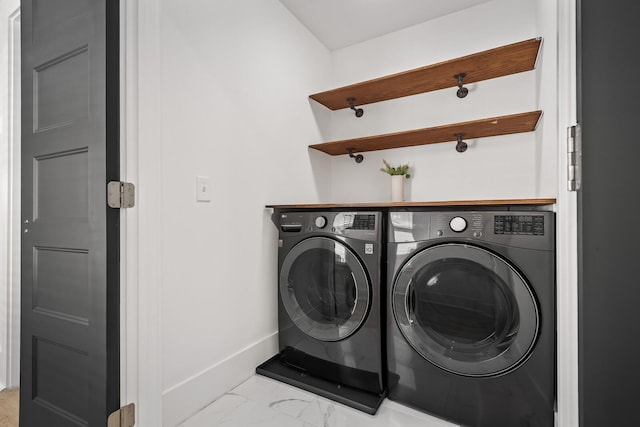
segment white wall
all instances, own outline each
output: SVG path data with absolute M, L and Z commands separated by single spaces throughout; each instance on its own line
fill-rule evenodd
M 394 163 L 411 163 L 414 177 L 407 183 L 408 199 L 413 201 L 553 197 L 556 193 L 557 118 L 556 91 L 556 13 L 548 13 L 555 3 L 549 0 L 497 0 L 333 52 L 334 79 L 331 88 L 435 63 L 535 37 L 544 37 L 536 70 L 468 85 L 469 95 L 463 99 L 455 97 L 457 87 L 364 106 L 365 114 L 358 120 L 349 109 L 333 112 L 329 134 L 331 140 L 402 131 L 541 109 L 544 113 L 536 132 L 465 141 L 470 144 L 466 153 L 455 152 L 455 142 L 366 153 L 364 162 L 358 165 L 346 156 L 332 157 L 332 202 L 390 201 L 388 177 L 379 171 L 383 158 Z
M 256 365 L 277 352 L 276 258 L 277 254 L 277 233 L 264 204 L 324 201 L 330 199 L 328 175 L 331 161 L 320 153 L 308 153 L 308 145 L 322 139 L 329 113 L 319 110 L 313 115 L 308 95 L 319 87 L 328 87 L 331 61 L 330 53 L 276 0 L 213 1 L 165 1 L 161 2 L 161 25 L 162 137 L 157 146 L 162 153 L 162 241 L 161 285 L 162 289 L 162 381 L 164 392 L 164 425 L 174 425 L 252 374 Z M 196 203 L 196 175 L 212 177 L 212 203 Z

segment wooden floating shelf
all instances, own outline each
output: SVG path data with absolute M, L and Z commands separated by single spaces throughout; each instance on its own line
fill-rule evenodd
M 458 207 L 481 206 L 509 206 L 507 205 L 520 206 L 524 205 L 531 206 L 536 206 L 551 205 L 556 203 L 556 198 L 538 198 L 536 199 L 508 199 L 486 200 L 443 201 L 402 202 L 382 202 L 360 203 L 332 203 L 300 204 L 266 205 L 267 208 L 280 209 L 322 209 L 345 208 L 391 208 L 414 207 Z
M 495 117 L 472 121 L 401 132 L 316 144 L 309 147 L 332 155 L 340 155 L 347 154 L 350 148 L 353 152 L 363 152 L 455 141 L 457 140 L 457 134 L 462 134 L 465 140 L 494 136 L 534 131 L 543 111 L 538 110 L 530 112 L 505 116 Z
M 310 95 L 310 98 L 333 110 L 337 110 L 350 107 L 348 98 L 355 98 L 354 104 L 358 106 L 417 94 L 457 86 L 458 82 L 455 76 L 461 73 L 465 73 L 464 84 L 476 82 L 532 70 L 535 66 L 542 38 L 535 38 L 435 64 L 327 91 Z

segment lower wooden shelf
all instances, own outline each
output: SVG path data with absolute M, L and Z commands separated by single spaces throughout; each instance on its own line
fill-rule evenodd
M 472 139 L 534 131 L 542 114 L 541 110 L 530 112 L 482 119 L 478 120 L 388 134 L 378 135 L 311 145 L 309 147 L 326 153 L 330 155 L 342 155 L 350 153 L 363 152 L 423 145 L 437 143 L 456 141 L 458 134 L 462 134 L 462 139 Z
M 280 209 L 322 209 L 345 208 L 386 208 L 419 207 L 458 207 L 481 206 L 520 206 L 524 205 L 533 206 L 538 206 L 551 205 L 556 203 L 556 198 L 537 198 L 535 199 L 506 199 L 484 200 L 443 201 L 427 201 L 405 202 L 375 202 L 353 203 L 324 203 L 302 204 L 278 204 L 266 205 L 267 208 Z

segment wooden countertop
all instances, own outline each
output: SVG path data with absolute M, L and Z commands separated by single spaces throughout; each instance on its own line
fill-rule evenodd
M 538 199 L 507 199 L 485 200 L 442 201 L 401 202 L 377 202 L 343 203 L 324 203 L 302 204 L 276 204 L 266 205 L 267 208 L 282 209 L 321 209 L 344 208 L 391 208 L 414 207 L 457 207 L 480 206 L 534 205 L 549 205 L 557 203 L 555 198 L 540 198 Z

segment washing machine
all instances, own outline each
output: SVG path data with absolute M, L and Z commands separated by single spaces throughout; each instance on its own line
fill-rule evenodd
M 279 229 L 278 276 L 279 355 L 258 368 L 258 372 L 306 389 L 369 413 L 375 413 L 384 397 L 385 389 L 384 363 L 382 357 L 382 321 L 381 284 L 384 280 L 381 271 L 383 245 L 382 241 L 383 215 L 378 211 L 325 211 L 321 212 L 281 212 L 276 215 Z
M 555 367 L 555 217 L 551 211 L 497 211 L 434 211 L 426 212 L 390 211 L 388 230 L 388 303 L 387 336 L 388 398 L 464 426 L 509 427 L 553 427 L 556 383 Z

